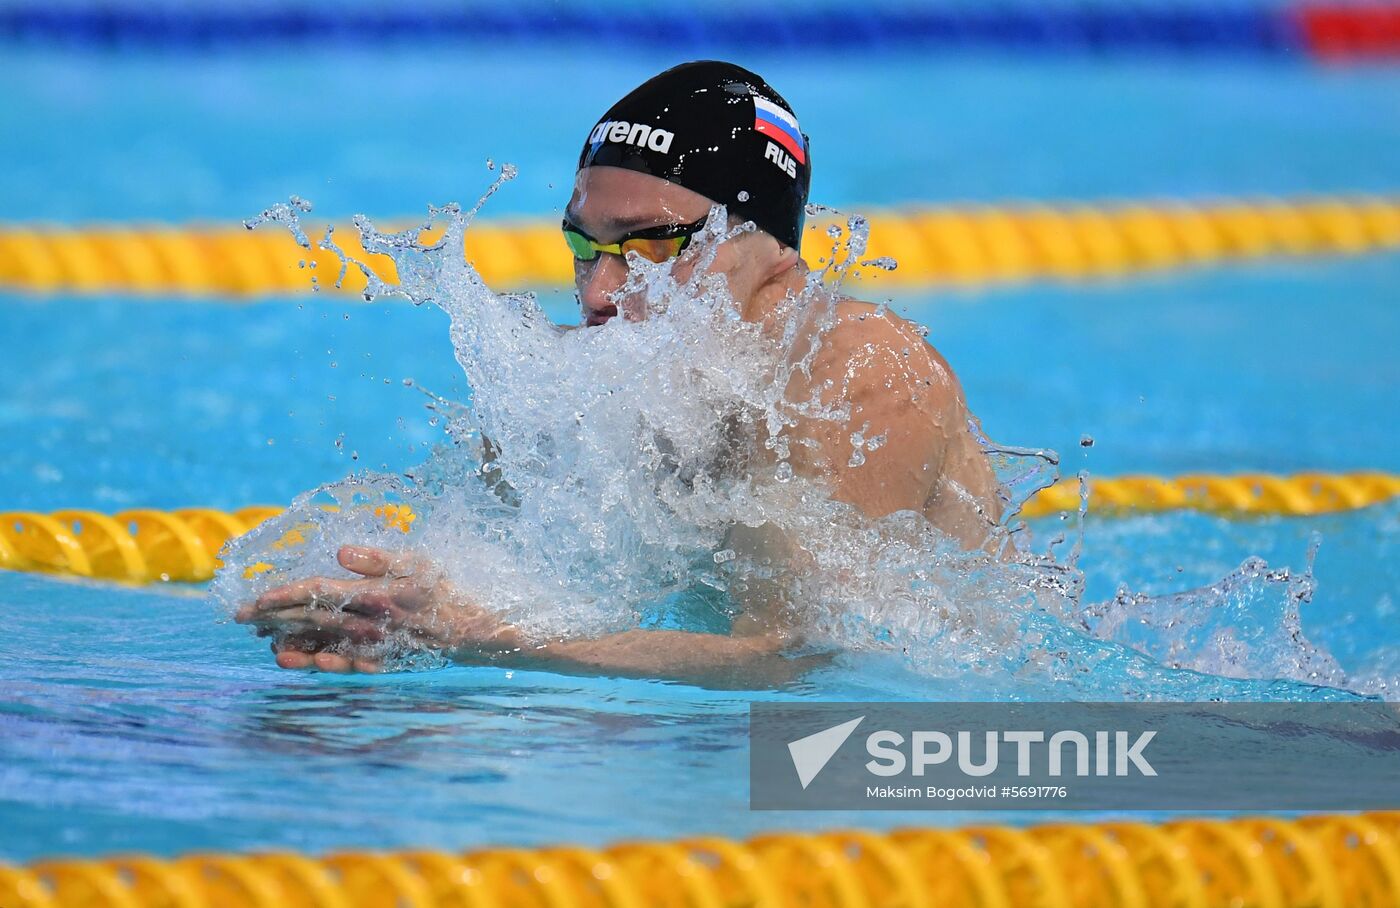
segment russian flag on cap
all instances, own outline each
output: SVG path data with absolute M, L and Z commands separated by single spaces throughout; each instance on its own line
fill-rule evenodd
M 805 165 L 805 142 L 795 117 L 779 105 L 757 95 L 753 95 L 755 110 L 754 130 L 768 136 L 788 151 L 798 163 Z

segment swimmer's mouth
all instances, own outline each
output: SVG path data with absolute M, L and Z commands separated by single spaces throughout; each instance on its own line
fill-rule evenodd
M 588 310 L 585 323 L 586 327 L 594 327 L 602 325 L 610 319 L 618 314 L 617 306 L 608 305 L 610 306 L 595 310 Z

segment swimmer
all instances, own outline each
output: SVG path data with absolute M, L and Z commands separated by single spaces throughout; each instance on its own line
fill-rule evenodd
M 608 110 L 586 137 L 562 228 L 572 253 L 583 331 L 615 319 L 645 319 L 645 300 L 621 295 L 630 251 L 654 262 L 671 262 L 677 281 L 687 280 L 696 263 L 682 254 L 717 202 L 727 207 L 732 223 L 756 226 L 722 242 L 708 269 L 724 276 L 744 320 L 779 331 L 782 304 L 801 293 L 809 270 L 799 253 L 811 173 L 809 145 L 790 106 L 758 75 L 728 63 L 708 61 L 680 65 L 647 81 Z M 782 590 L 749 590 L 730 634 L 634 629 L 597 638 L 536 641 L 458 593 L 422 558 L 364 546 L 344 546 L 337 559 L 352 577 L 303 579 L 269 591 L 235 615 L 271 638 L 279 667 L 333 672 L 378 671 L 379 661 L 345 653 L 401 631 L 465 664 L 494 664 L 572 672 L 692 680 L 731 679 L 762 683 L 789 678 L 803 662 L 783 655 L 797 641 L 783 618 Z M 988 530 L 1000 515 L 994 471 L 972 431 L 962 390 L 951 368 L 914 325 L 877 306 L 844 299 L 811 367 L 785 390 L 789 399 L 848 405 L 848 424 L 815 419 L 794 429 L 793 470 L 825 483 L 836 500 L 850 504 L 872 519 L 911 509 L 970 550 L 988 544 Z M 792 544 L 771 528 L 735 527 L 726 544 L 744 553 L 784 557 Z M 887 437 L 858 467 L 850 465 L 851 435 L 864 429 Z

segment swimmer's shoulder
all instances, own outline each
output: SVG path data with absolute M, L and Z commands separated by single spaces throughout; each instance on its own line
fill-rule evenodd
M 899 316 L 887 307 L 851 298 L 846 298 L 837 303 L 836 310 L 837 324 L 832 333 L 840 336 L 840 340 L 846 343 L 870 343 L 889 346 L 911 344 L 929 346 L 920 327 Z
M 858 379 L 864 374 L 867 381 L 888 388 L 891 384 L 917 387 L 946 406 L 961 401 L 961 388 L 952 369 L 942 355 L 928 341 L 921 327 L 895 314 L 887 307 L 849 298 L 838 302 L 836 309 L 837 322 L 825 338 L 824 355 L 818 357 L 816 368 L 828 375 L 844 374 Z
M 926 337 L 927 331 L 920 326 L 901 317 L 886 307 L 847 297 L 838 303 L 836 309 L 837 323 L 827 337 L 834 350 L 849 353 L 857 350 L 894 352 L 902 358 L 913 357 L 915 362 L 929 360 L 939 369 L 952 373 L 947 362 Z

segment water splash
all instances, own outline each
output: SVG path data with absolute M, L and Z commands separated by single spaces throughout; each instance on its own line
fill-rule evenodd
M 1112 600 L 1086 607 L 1081 616 L 1084 625 L 1096 638 L 1118 642 L 1149 655 L 1164 666 L 1235 678 L 1262 675 L 1336 687 L 1347 686 L 1348 676 L 1330 655 L 1309 643 L 1302 630 L 1300 608 L 1311 600 L 1314 589 L 1311 568 L 1296 577 L 1287 569 L 1273 570 L 1261 559 L 1251 558 L 1223 579 L 1202 588 L 1163 596 L 1151 596 L 1121 588 Z
M 293 194 L 287 203 L 275 203 L 258 215 L 243 222 L 245 228 L 251 231 L 266 224 L 280 224 L 290 232 L 298 245 L 307 250 L 311 249 L 311 243 L 300 223 L 300 215 L 309 213 L 314 209 L 311 203 Z
M 971 423 L 1001 480 L 1004 514 L 984 548 L 969 552 L 912 511 L 871 521 L 792 468 L 802 420 L 847 421 L 845 405 L 787 398 L 793 378 L 810 376 L 853 266 L 893 267 L 883 260 L 863 260 L 869 227 L 857 216 L 830 230 L 831 249 L 766 327 L 743 321 L 722 277 L 706 273 L 720 245 L 753 227 L 733 226 L 719 207 L 685 252 L 697 265 L 683 281 L 668 267 L 630 256 L 624 294 L 645 299 L 645 321 L 612 320 L 600 328 L 568 331 L 549 322 L 533 295 L 491 292 L 462 254 L 470 220 L 516 170 L 504 164 L 499 177 L 474 207 L 434 206 L 421 226 L 385 234 L 362 216 L 353 220 L 364 250 L 392 258 L 400 281 L 391 287 L 338 247 L 329 228 L 320 245 L 365 274 L 367 300 L 393 294 L 446 311 L 456 358 L 473 392 L 469 403 L 434 399 L 445 436 L 426 461 L 403 476 L 364 473 L 304 494 L 280 517 L 229 544 L 213 591 L 230 610 L 276 584 L 311 575 L 338 574 L 333 555 L 342 543 L 363 543 L 413 551 L 434 560 L 457 588 L 538 639 L 603 634 L 653 622 L 662 603 L 679 626 L 723 630 L 739 613 L 737 594 L 767 585 L 786 589 L 784 619 L 799 630 L 807 648 L 892 658 L 931 683 L 940 678 L 967 696 L 966 678 L 1013 696 L 1140 698 L 1317 696 L 1317 685 L 1346 686 L 1347 674 L 1302 634 L 1297 607 L 1311 595 L 1310 574 L 1295 578 L 1254 560 L 1210 587 L 1157 598 L 1124 590 L 1108 602 L 1084 605 L 1078 559 L 1083 543 L 1085 487 L 1073 543 L 1063 560 L 1054 551 L 1068 539 L 1062 532 L 1040 549 L 1016 514 L 1028 497 L 1056 480 L 1059 458 L 1053 451 L 994 445 Z M 748 552 L 735 538 L 775 527 L 796 546 L 783 564 Z M 309 249 L 299 218 L 310 206 L 295 198 L 248 223 L 281 223 Z M 376 653 L 413 668 L 441 663 L 402 638 L 379 645 Z M 850 437 L 852 468 L 885 443 L 887 426 L 866 426 Z M 404 503 L 414 511 L 411 524 L 383 519 Z M 1278 620 L 1257 622 L 1262 602 Z

